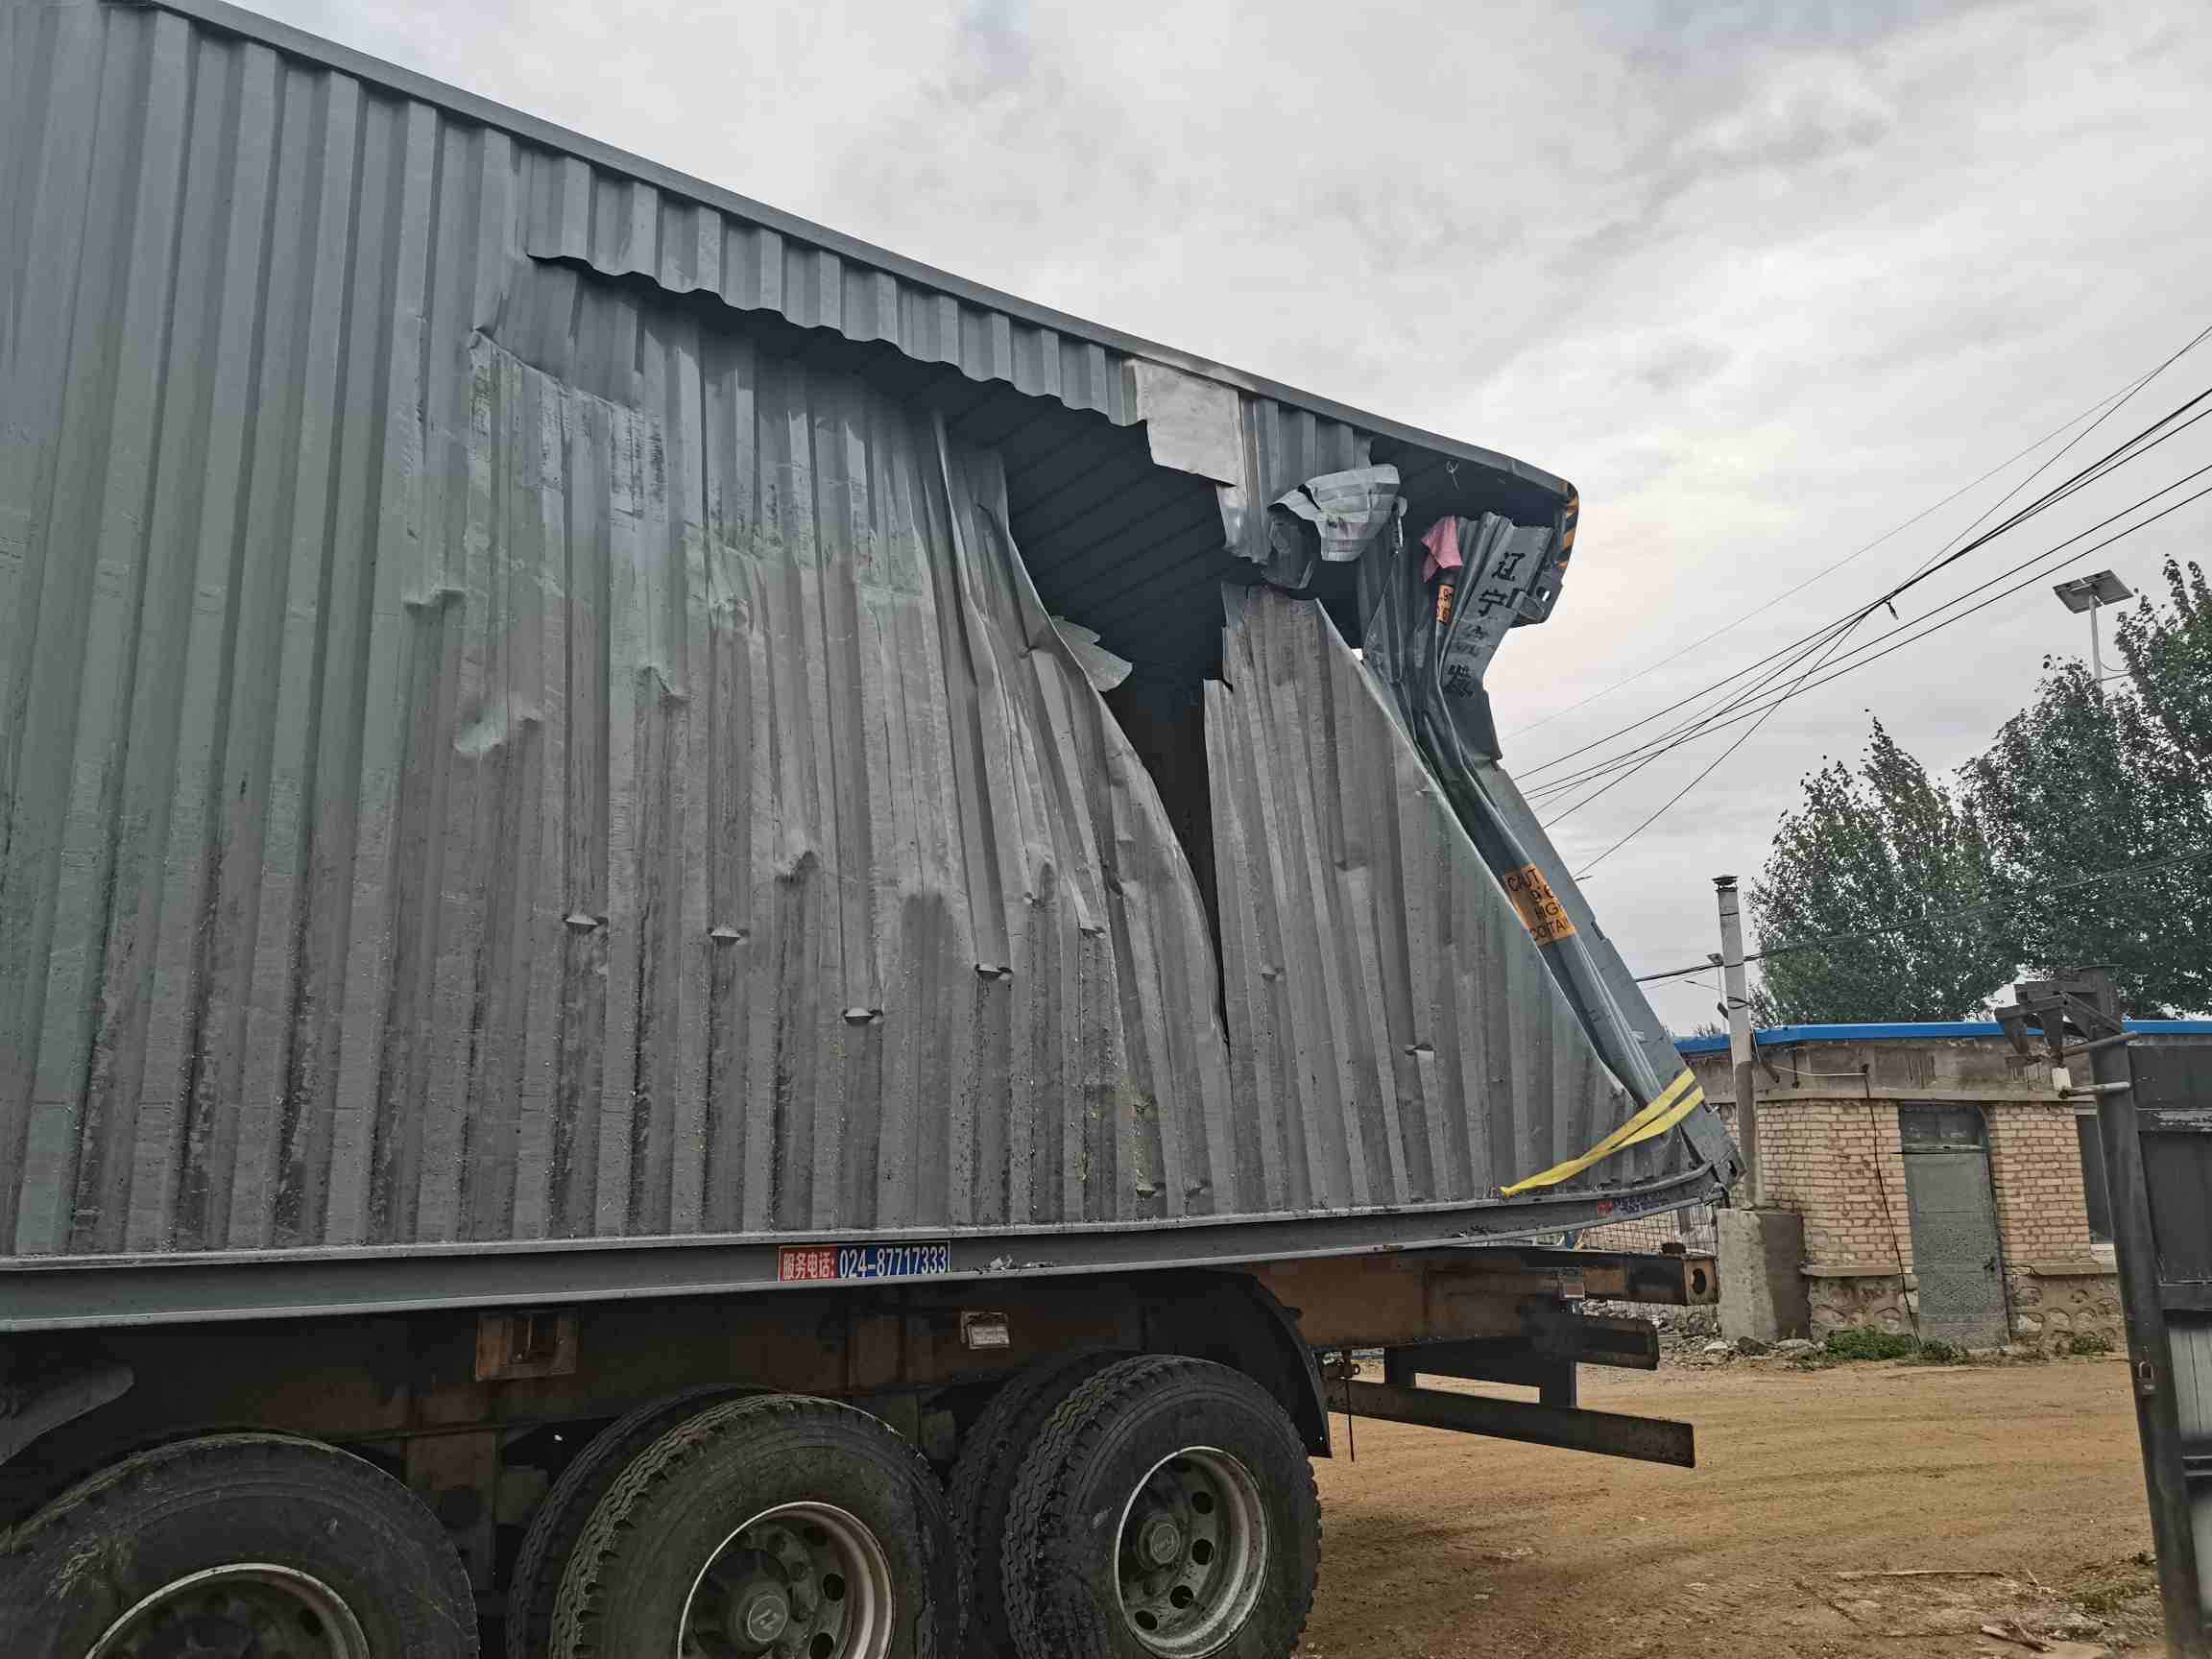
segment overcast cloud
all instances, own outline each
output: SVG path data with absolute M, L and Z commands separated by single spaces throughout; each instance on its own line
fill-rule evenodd
M 1503 730 L 1528 727 L 1753 608 L 1927 507 L 2161 359 L 2212 321 L 2212 22 L 2201 4 L 1464 4 L 1464 0 L 1050 7 L 1019 0 L 750 0 L 746 5 L 262 0 L 288 20 L 1004 290 L 1532 461 L 1577 482 L 1585 507 L 1574 574 L 1554 620 L 1514 636 L 1492 677 Z M 1695 962 L 1713 947 L 1712 873 L 1755 874 L 1802 772 L 1862 745 L 1869 709 L 1936 767 L 1961 761 L 2030 694 L 2045 651 L 2084 649 L 2083 629 L 2040 586 L 1780 711 L 1723 769 L 1592 876 L 1592 900 L 1639 971 Z M 1766 614 L 1613 694 L 1508 740 L 1516 772 L 1652 711 L 1898 580 L 1983 512 L 2025 467 L 1984 486 Z M 2202 428 L 1960 565 L 1959 579 L 1901 606 L 1911 616 L 2212 458 Z M 1670 755 L 1559 828 L 1578 869 L 1682 786 L 1728 739 Z M 2142 589 L 2168 554 L 2201 555 L 2212 520 L 2207 500 L 2095 557 Z M 2117 416 L 2100 438 L 2132 429 L 2212 382 L 2209 345 Z M 1714 992 L 1676 983 L 1657 998 L 1678 1030 L 1711 1015 Z

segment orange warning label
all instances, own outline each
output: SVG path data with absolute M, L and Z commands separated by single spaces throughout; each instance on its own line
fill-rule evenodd
M 1540 945 L 1554 943 L 1575 934 L 1577 930 L 1555 897 L 1538 867 L 1532 864 L 1503 876 L 1503 885 L 1531 936 Z

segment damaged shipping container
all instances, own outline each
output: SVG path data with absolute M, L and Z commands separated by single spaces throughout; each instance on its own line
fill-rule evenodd
M 833 1247 L 885 1277 L 1190 1262 L 1539 1237 L 1710 1198 L 1733 1174 L 1730 1145 L 1504 770 L 1482 677 L 1506 634 L 1549 616 L 1575 552 L 1575 493 L 1547 472 L 1015 301 L 391 69 L 199 4 L 0 9 L 0 1238 L 6 1299 L 58 1320 L 101 1303 L 100 1276 L 179 1260 L 289 1263 L 307 1301 L 330 1262 L 571 1256 L 565 1294 L 807 1277 Z M 229 1295 L 153 1276 L 143 1301 Z

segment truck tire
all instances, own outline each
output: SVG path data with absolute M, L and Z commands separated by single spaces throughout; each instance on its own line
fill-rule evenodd
M 920 1453 L 874 1416 L 835 1401 L 765 1394 L 723 1402 L 676 1426 L 630 1462 L 604 1496 L 571 1551 L 556 1602 L 552 1649 L 555 1659 L 623 1659 L 693 1650 L 795 1652 L 808 1659 L 953 1659 L 958 1609 L 955 1558 L 941 1488 Z
M 1310 1607 L 1319 1560 L 1320 1516 L 1311 1472 L 1295 1429 L 1274 1397 L 1239 1372 L 1211 1362 L 1176 1357 L 1146 1357 L 1119 1361 L 1087 1381 L 1059 1407 L 1022 1465 L 1005 1529 L 1004 1565 L 1010 1622 L 1021 1659 L 1285 1659 L 1295 1647 Z
M 296 1659 L 469 1659 L 478 1652 L 475 1604 L 462 1563 L 439 1522 L 402 1484 L 357 1456 L 313 1441 L 243 1432 L 178 1442 L 135 1455 L 84 1480 L 0 1540 L 0 1631 L 8 1632 L 10 1659 L 126 1659 L 152 1652 L 281 1652 Z
M 534 1511 L 510 1575 L 503 1645 L 507 1659 L 543 1659 L 550 1650 L 555 1603 L 569 1553 L 596 1506 L 625 1468 L 636 1456 L 686 1418 L 743 1389 L 710 1384 L 644 1405 L 606 1427 L 578 1452 Z
M 950 1484 L 950 1505 L 965 1592 L 967 1659 L 998 1659 L 1015 1651 L 1006 1614 L 1002 1556 L 1004 1524 L 1023 1457 L 1049 1417 L 1071 1392 L 1120 1356 L 1105 1351 L 1058 1355 L 1033 1364 L 1003 1382 L 962 1443 Z

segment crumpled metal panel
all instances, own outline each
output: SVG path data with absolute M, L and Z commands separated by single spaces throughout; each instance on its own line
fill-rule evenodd
M 1006 531 L 1000 465 L 857 380 L 773 355 L 642 291 L 517 257 L 527 166 L 508 139 L 154 11 L 8 9 L 6 444 L 0 459 L 0 1246 L 28 1255 L 622 1235 L 1139 1221 L 1210 1211 L 1226 1121 L 1225 1066 L 1203 908 L 1148 779 L 1031 588 Z
M 1427 763 L 1430 774 L 1497 880 L 1524 885 L 1556 907 L 1557 920 L 1540 950 L 1604 1061 L 1642 1104 L 1651 1101 L 1683 1069 L 1667 1031 L 1600 928 L 1551 839 L 1503 767 L 1484 677 L 1502 642 L 1522 625 L 1548 617 L 1561 591 L 1574 539 L 1575 503 L 1563 503 L 1549 523 L 1522 524 L 1493 513 L 1457 519 L 1451 546 L 1462 563 L 1436 568 L 1426 544 L 1432 526 L 1401 522 L 1368 545 L 1358 566 L 1363 665 Z M 1690 1132 L 1716 1160 L 1727 1157 L 1725 1138 L 1709 1113 L 1699 1113 Z
M 490 1240 L 1163 1224 L 1464 1194 L 1605 1124 L 1512 1036 L 1519 1117 L 1497 1142 L 1495 1076 L 1413 1113 L 1372 1091 L 1328 1098 L 1288 1077 L 1298 1145 L 1266 1139 L 1284 1104 L 1230 1078 L 1262 1064 L 1219 1027 L 1220 980 L 1190 872 L 1146 776 L 1086 678 L 1115 667 L 1055 626 L 1010 541 L 1009 498 L 1054 541 L 1054 609 L 1142 639 L 1166 589 L 1230 568 L 1206 484 L 1134 457 L 1111 346 L 895 278 L 825 246 L 777 264 L 724 213 L 710 272 L 709 215 L 531 137 L 167 8 L 0 3 L 0 1254 L 37 1257 Z M 1253 501 L 1367 458 L 1360 430 L 1240 389 Z M 858 377 L 846 341 L 893 338 L 992 380 L 972 444 Z M 1141 505 L 1091 499 L 1093 461 L 1045 419 L 1104 433 Z M 671 300 L 687 283 L 774 318 Z M 789 320 L 839 335 L 794 356 Z M 1181 565 L 1142 569 L 1167 525 Z M 1035 446 L 1018 484 L 999 459 Z
M 1630 1114 L 1635 1102 L 1616 1080 L 1379 686 L 1317 604 L 1257 588 L 1228 590 L 1223 683 L 1207 685 L 1207 733 L 1228 1025 L 1238 1207 L 1336 1207 L 1485 1199 L 1512 1182 L 1581 1152 Z M 1702 1163 L 1682 1134 L 1668 1134 L 1604 1161 L 1557 1189 L 1587 1191 L 1691 1172 Z

